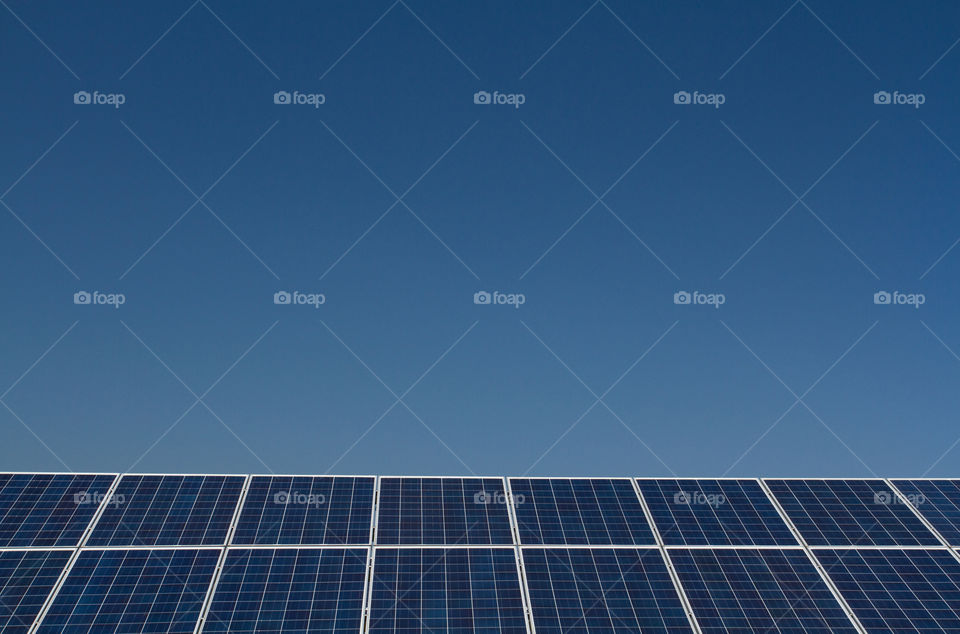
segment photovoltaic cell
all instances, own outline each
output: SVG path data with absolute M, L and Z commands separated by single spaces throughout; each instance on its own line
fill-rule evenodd
M 503 478 L 395 478 L 380 479 L 379 509 L 377 525 L 377 544 L 439 545 L 444 544 L 472 545 L 513 543 Z
M 124 475 L 116 488 L 113 504 L 109 504 L 90 535 L 87 546 L 159 546 L 182 545 L 216 545 L 225 543 L 227 533 L 240 497 L 245 478 L 241 476 L 188 476 L 172 475 L 154 476 Z
M 905 503 L 900 503 L 891 489 L 881 480 L 766 480 L 768 486 L 802 536 L 810 545 L 841 546 L 902 545 L 907 546 L 940 545 L 939 541 Z
M 89 550 L 81 552 L 37 630 L 39 634 L 76 634 L 144 632 L 174 634 L 191 634 L 195 629 L 221 550 L 217 549 L 138 550 Z
M 0 547 L 51 547 L 76 546 L 98 509 L 99 503 L 107 493 L 114 479 L 112 475 L 30 474 L 8 474 L 0 474 Z
M 638 484 L 665 545 L 798 545 L 796 539 L 758 482 L 753 480 L 657 479 L 649 480 L 639 479 Z
M 639 499 L 630 481 L 625 479 L 540 479 L 510 478 L 510 484 L 513 495 L 521 544 L 542 545 L 652 545 L 656 543 Z
M 228 632 L 237 633 L 319 632 L 356 634 L 361 629 L 364 585 L 368 552 L 366 548 L 348 549 L 315 549 L 288 548 L 284 549 L 230 549 L 202 631 L 206 633 Z
M 71 551 L 54 551 L 33 550 L 29 551 L 10 551 L 0 552 L 0 631 L 4 634 L 26 634 L 36 619 L 46 599 L 68 562 L 71 555 Z
M 960 480 L 893 480 L 894 486 L 902 492 L 928 522 L 953 546 L 960 546 Z
M 374 487 L 374 477 L 282 477 L 254 476 L 251 480 L 233 539 L 233 544 L 280 545 L 324 545 L 369 544 L 372 522 Z
M 865 628 L 870 632 L 960 632 L 960 565 L 947 550 L 914 549 L 848 550 L 814 550 L 815 555 Z
M 596 632 L 645 632 L 676 633 L 693 631 L 659 549 L 649 548 L 579 548 L 573 549 L 528 547 L 521 549 L 530 596 L 534 625 L 538 634 L 586 634 Z
M 799 549 L 669 549 L 669 554 L 699 625 L 705 634 L 733 632 L 847 632 L 856 634 L 856 629 L 804 551 Z
M 514 548 L 456 548 L 452 549 L 376 548 L 371 593 L 370 633 L 375 634 L 408 634 L 426 632 L 527 634 Z

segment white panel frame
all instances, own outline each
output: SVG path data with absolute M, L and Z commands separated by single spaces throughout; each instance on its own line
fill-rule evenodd
M 759 479 L 762 488 L 778 512 L 797 538 L 807 556 L 853 625 L 861 634 L 867 634 L 867 630 L 862 624 L 833 581 L 813 553 L 810 546 L 803 537 L 799 530 L 790 519 L 788 515 L 768 486 L 765 479 Z M 810 478 L 795 478 L 794 480 L 807 480 Z M 843 478 L 836 478 L 837 481 Z

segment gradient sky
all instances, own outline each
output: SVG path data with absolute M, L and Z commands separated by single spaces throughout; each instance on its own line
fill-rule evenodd
M 960 7 L 954 2 L 593 2 L 315 2 L 47 3 L 5 0 L 0 8 L 0 140 L 0 332 L 0 462 L 9 470 L 543 475 L 958 476 L 960 394 L 960 191 Z M 274 304 L 277 291 L 324 294 L 322 307 Z M 523 306 L 476 305 L 477 291 L 524 294 Z M 124 294 L 123 306 L 74 304 L 78 291 Z M 674 304 L 678 291 L 724 294 L 723 306 Z M 874 304 L 878 291 L 923 294 L 923 306 Z M 276 91 L 325 95 L 321 106 L 274 104 Z M 479 90 L 525 96 L 522 106 L 473 103 Z M 677 90 L 724 96 L 722 106 L 673 103 Z M 124 95 L 122 106 L 73 103 L 77 91 Z M 873 103 L 877 91 L 924 96 L 921 106 Z

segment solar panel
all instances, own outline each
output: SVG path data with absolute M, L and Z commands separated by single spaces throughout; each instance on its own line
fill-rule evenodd
M 374 551 L 374 569 L 372 582 L 369 632 L 373 634 L 435 632 L 526 634 L 525 618 L 514 548 L 449 548 L 445 549 L 379 548 Z
M 690 623 L 660 551 L 654 548 L 549 548 L 523 547 L 522 552 L 535 629 L 538 634 L 558 634 L 600 632 L 691 632 Z
M 136 549 L 132 550 L 86 550 L 81 552 L 39 626 L 37 634 L 88 634 L 106 632 L 145 632 L 175 634 L 191 634 L 195 629 L 221 550 L 217 549 L 195 549 L 161 550 Z
M 625 479 L 539 479 L 511 478 L 510 481 L 521 544 L 546 545 L 655 545 L 655 539 L 646 518 L 640 501 L 630 481 Z
M 368 550 L 364 548 L 347 549 L 331 548 L 317 549 L 285 548 L 281 549 L 230 549 L 202 630 L 206 633 L 229 632 L 233 633 L 262 632 L 350 632 L 354 634 L 360 631 L 363 611 L 364 587 Z
M 251 479 L 232 542 L 236 544 L 279 545 L 322 545 L 369 544 L 373 509 L 374 477 L 280 477 L 256 476 Z
M 960 632 L 960 564 L 947 550 L 920 549 L 906 550 L 894 549 L 870 550 L 817 550 L 813 553 L 822 564 L 842 595 L 864 627 L 870 632 Z
M 829 588 L 802 549 L 670 549 L 668 553 L 703 633 L 748 632 L 844 632 L 857 633 L 856 629 Z
M 920 513 L 951 546 L 960 546 L 960 480 L 893 480 L 894 486 L 901 491 Z
M 8 551 L 0 552 L 0 631 L 4 634 L 26 634 L 36 619 L 47 597 L 70 559 L 71 551 L 54 551 L 32 550 L 30 551 Z
M 124 475 L 115 490 L 116 503 L 109 506 L 96 524 L 87 542 L 87 546 L 124 546 L 213 545 L 225 543 L 227 535 L 245 480 L 243 476 Z
M 881 480 L 766 480 L 770 489 L 806 542 L 812 546 L 939 545 L 939 541 L 913 512 L 908 505 L 900 503 L 890 488 Z
M 47 547 L 76 546 L 98 509 L 103 497 L 107 494 L 115 476 L 109 475 L 37 474 L 8 474 L 0 474 L 0 547 Z
M 661 537 L 666 545 L 798 545 L 796 539 L 758 482 L 750 479 L 731 480 L 679 479 L 641 479 L 637 481 Z
M 377 544 L 458 545 L 493 544 L 512 544 L 513 540 L 503 478 L 405 478 L 386 477 L 380 479 L 379 508 L 377 526 Z

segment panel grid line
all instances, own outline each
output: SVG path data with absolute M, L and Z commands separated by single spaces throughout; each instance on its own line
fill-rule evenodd
M 702 632 L 689 600 L 677 574 L 675 568 L 667 550 L 661 534 L 639 485 L 639 479 L 630 479 L 640 502 L 655 539 L 657 546 L 660 551 L 672 581 L 685 610 L 692 629 L 698 633 Z
M 248 492 L 251 479 L 251 476 L 246 476 L 240 494 L 227 534 L 224 547 L 221 552 L 212 580 L 205 596 L 204 601 L 198 621 L 195 630 L 195 634 L 200 632 L 206 623 L 208 616 L 212 600 L 217 588 L 221 576 L 223 571 L 230 545 L 232 541 L 237 522 Z
M 771 502 L 798 540 L 808 558 L 817 570 L 819 574 L 852 623 L 862 634 L 866 634 L 866 629 L 856 616 L 852 608 L 843 596 L 818 559 L 814 556 L 810 546 L 804 538 L 798 527 L 794 523 L 768 486 L 766 480 L 761 478 L 758 481 Z
M 80 555 L 81 549 L 88 541 L 94 527 L 104 512 L 107 506 L 113 499 L 122 474 L 117 474 L 113 479 L 97 510 L 91 519 L 77 547 L 73 551 L 69 560 L 44 604 L 30 630 L 30 634 L 34 634 L 39 628 L 40 624 L 47 613 Z

